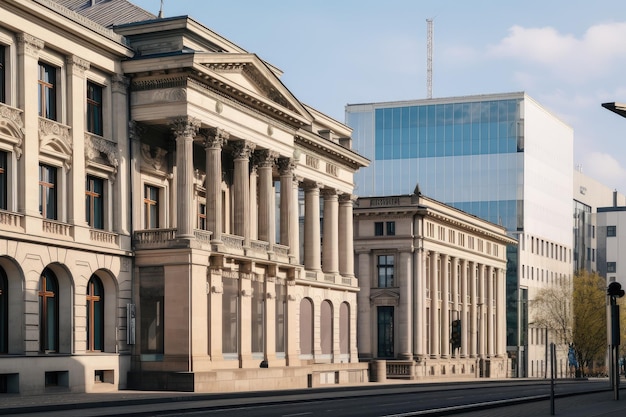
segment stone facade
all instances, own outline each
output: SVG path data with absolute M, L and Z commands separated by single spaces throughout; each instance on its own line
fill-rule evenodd
M 114 31 L 98 25 L 97 14 L 64 8 L 73 2 L 11 0 L 1 3 L 0 46 L 2 77 L 0 113 L 0 392 L 38 393 L 50 390 L 95 391 L 126 387 L 194 391 L 230 391 L 302 387 L 367 381 L 367 366 L 358 362 L 356 329 L 358 282 L 354 272 L 352 221 L 354 172 L 369 162 L 351 149 L 351 129 L 299 101 L 280 81 L 281 71 L 187 17 L 145 20 L 116 26 Z M 93 4 L 105 15 L 108 1 Z
M 358 335 L 359 355 L 363 361 L 386 361 L 386 377 L 417 379 L 467 378 L 501 378 L 507 376 L 505 284 L 506 245 L 515 245 L 516 241 L 508 237 L 503 228 L 418 194 L 411 195 L 359 198 L 355 208 L 355 247 L 360 290 L 358 297 Z

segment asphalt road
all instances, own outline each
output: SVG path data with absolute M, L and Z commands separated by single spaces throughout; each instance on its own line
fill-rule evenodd
M 93 416 L 216 416 L 261 417 L 275 416 L 288 417 L 311 417 L 332 415 L 339 417 L 396 417 L 444 415 L 477 416 L 533 416 L 550 415 L 550 386 L 548 381 L 497 381 L 485 383 L 423 384 L 387 385 L 315 390 L 304 390 L 258 394 L 241 393 L 237 395 L 228 395 L 173 397 L 168 401 L 169 392 L 140 403 L 110 400 L 105 403 L 77 404 L 56 407 L 34 408 L 29 412 L 17 414 L 1 414 L 5 415 L 82 417 Z M 612 401 L 612 394 L 606 381 L 558 381 L 556 388 L 555 415 L 580 416 L 626 416 L 626 401 Z M 571 395 L 603 389 L 601 393 L 576 396 Z M 605 411 L 619 414 L 591 414 Z M 576 411 L 583 414 L 570 414 Z

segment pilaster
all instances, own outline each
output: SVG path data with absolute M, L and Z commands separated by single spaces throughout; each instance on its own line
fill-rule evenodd
M 255 143 L 243 140 L 233 142 L 234 171 L 234 184 L 233 188 L 234 196 L 234 234 L 244 238 L 244 247 L 250 247 L 250 185 L 249 170 L 250 158 L 255 148 Z

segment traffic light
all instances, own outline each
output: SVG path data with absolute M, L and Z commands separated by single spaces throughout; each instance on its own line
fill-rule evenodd
M 461 320 L 459 319 L 452 321 L 452 329 L 451 333 L 450 342 L 452 346 L 452 349 L 456 349 L 461 347 L 461 333 L 462 331 Z
M 624 296 L 625 292 L 622 288 L 620 283 L 616 282 L 611 282 L 613 283 L 610 283 L 607 289 L 607 295 L 614 297 L 620 298 Z

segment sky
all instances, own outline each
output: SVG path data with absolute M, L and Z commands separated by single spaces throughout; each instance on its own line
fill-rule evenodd
M 283 71 L 282 82 L 301 101 L 344 123 L 346 104 L 422 99 L 427 97 L 427 19 L 433 19 L 433 98 L 523 91 L 545 108 L 572 128 L 574 133 L 574 167 L 579 167 L 584 174 L 626 195 L 626 119 L 601 107 L 603 102 L 626 102 L 626 0 L 528 0 L 520 1 L 480 0 L 163 0 L 164 17 L 186 15 Z M 159 12 L 162 0 L 130 0 L 135 4 L 155 14 Z

